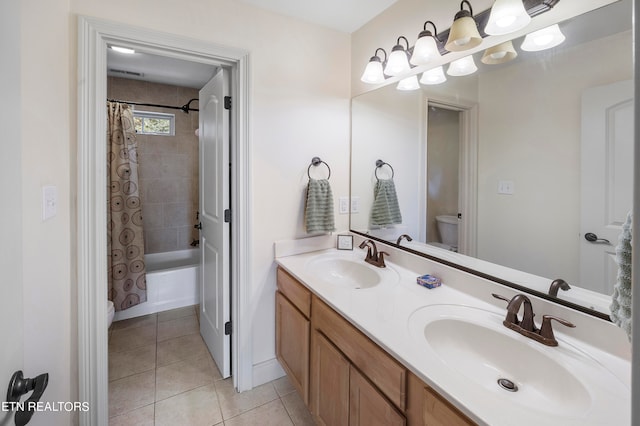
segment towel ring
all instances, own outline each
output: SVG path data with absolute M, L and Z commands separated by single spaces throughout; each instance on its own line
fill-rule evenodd
M 376 160 L 376 166 L 375 173 L 374 173 L 377 180 L 380 180 L 377 174 L 378 169 L 385 165 L 386 165 L 390 168 L 392 173 L 391 178 L 395 177 L 394 176 L 394 170 L 392 166 L 390 164 L 383 161 L 379 159 L 380 160 Z
M 310 172 L 310 170 L 312 166 L 318 166 L 321 164 L 325 164 L 328 170 L 328 175 L 327 179 L 329 179 L 331 175 L 331 170 L 329 165 L 318 157 L 313 157 L 309 166 L 307 172 L 309 179 L 311 179 Z

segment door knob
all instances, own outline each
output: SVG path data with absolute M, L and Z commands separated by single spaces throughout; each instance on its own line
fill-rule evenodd
M 20 401 L 20 397 L 32 391 L 32 395 L 25 401 L 24 408 L 17 411 L 15 415 L 15 426 L 24 426 L 29 422 L 34 413 L 35 405 L 41 398 L 48 384 L 48 373 L 42 374 L 34 378 L 23 378 L 23 372 L 19 370 L 14 373 L 11 379 L 8 387 L 6 400 L 7 402 L 16 404 Z
M 585 239 L 590 242 L 592 243 L 603 244 L 610 244 L 610 240 L 598 238 L 599 237 L 595 234 L 590 232 L 585 234 Z

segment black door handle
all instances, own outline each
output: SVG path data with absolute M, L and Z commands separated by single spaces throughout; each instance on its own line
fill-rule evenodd
M 24 408 L 17 411 L 15 415 L 15 426 L 24 426 L 29 422 L 34 413 L 35 404 L 40 400 L 48 384 L 48 373 L 42 374 L 34 378 L 30 378 L 24 379 L 23 372 L 19 370 L 14 373 L 10 381 L 7 393 L 7 402 L 16 404 L 20 401 L 20 397 L 32 391 L 34 391 L 24 404 Z
M 200 230 L 202 229 L 202 224 L 200 221 L 198 224 L 194 225 L 194 228 Z
M 610 244 L 610 240 L 598 238 L 597 234 L 591 233 L 590 232 L 585 234 L 585 239 L 590 242 L 600 244 L 598 243 L 606 244 Z

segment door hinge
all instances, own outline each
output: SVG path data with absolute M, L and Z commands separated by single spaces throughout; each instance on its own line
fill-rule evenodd
M 224 212 L 224 221 L 225 223 L 229 223 L 231 219 L 231 214 L 230 209 L 225 209 Z
M 230 110 L 232 106 L 232 100 L 231 96 L 225 96 L 224 99 L 224 108 L 228 110 Z
M 224 327 L 224 331 L 225 335 L 231 335 L 232 331 L 232 323 L 229 321 L 225 323 Z

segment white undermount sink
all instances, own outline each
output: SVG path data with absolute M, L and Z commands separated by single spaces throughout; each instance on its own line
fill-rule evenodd
M 315 278 L 325 282 L 342 288 L 355 289 L 365 289 L 375 287 L 383 282 L 387 282 L 392 284 L 398 282 L 399 278 L 398 274 L 391 267 L 379 268 L 369 264 L 364 261 L 364 257 L 360 258 L 351 253 L 346 255 L 330 253 L 318 255 L 310 259 L 305 266 L 305 272 L 312 274 Z
M 503 316 L 482 309 L 458 305 L 432 305 L 416 310 L 409 319 L 410 335 L 423 345 L 427 356 L 442 364 L 449 373 L 458 376 L 467 387 L 473 387 L 486 398 L 508 401 L 527 409 L 568 418 L 586 418 L 594 413 L 594 409 L 616 403 L 616 398 L 628 395 L 628 389 L 611 373 L 579 349 L 561 341 L 558 347 L 549 347 L 520 335 L 502 325 Z

